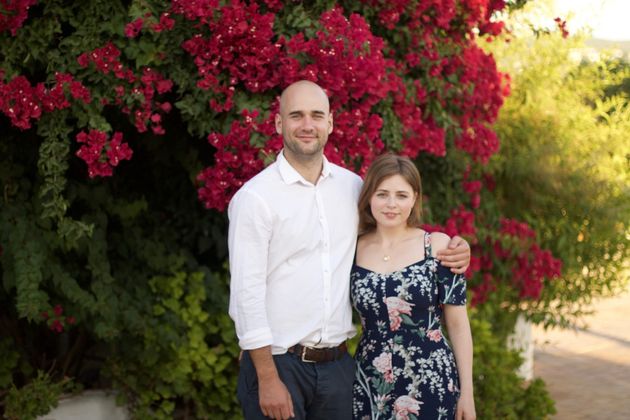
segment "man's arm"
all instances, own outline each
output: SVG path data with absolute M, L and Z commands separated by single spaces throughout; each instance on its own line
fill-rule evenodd
M 239 191 L 232 200 L 228 209 L 229 223 L 228 243 L 230 262 L 230 305 L 229 312 L 235 324 L 240 347 L 249 353 L 257 373 L 259 393 L 259 404 L 264 415 L 277 419 L 287 419 L 294 414 L 290 394 L 280 379 L 271 353 L 272 335 L 268 324 L 266 311 L 267 275 L 267 265 L 269 246 L 272 230 L 272 220 L 270 212 L 262 199 L 254 193 Z
M 445 267 L 449 267 L 453 273 L 460 274 L 464 273 L 467 269 L 470 263 L 471 255 L 471 250 L 467 241 L 459 236 L 454 236 L 449 242 L 448 247 L 437 252 L 437 257 Z
M 295 416 L 291 397 L 286 387 L 280 378 L 272 356 L 270 345 L 259 349 L 250 350 L 249 353 L 255 367 L 257 375 L 259 388 L 259 401 L 262 412 L 265 416 L 275 419 L 285 420 Z

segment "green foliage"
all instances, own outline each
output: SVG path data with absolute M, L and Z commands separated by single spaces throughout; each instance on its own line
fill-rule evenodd
M 471 326 L 474 339 L 474 353 L 473 378 L 477 417 L 481 419 L 496 419 L 533 420 L 544 419 L 555 413 L 555 408 L 542 380 L 538 378 L 527 384 L 517 376 L 516 372 L 522 361 L 518 353 L 507 349 L 505 345 L 505 340 L 496 336 L 491 329 L 491 324 L 483 319 L 474 312 L 471 315 Z
M 8 339 L 2 338 L 0 341 L 0 355 L 3 355 L 0 359 L 0 389 L 8 388 L 12 382 L 12 371 L 16 368 L 19 358 L 19 354 L 13 349 L 14 343 Z
M 170 52 L 181 51 L 182 41 L 208 29 L 183 23 L 165 37 L 148 30 L 135 39 L 123 38 L 123 25 L 149 12 L 158 17 L 169 2 L 99 0 L 86 2 L 42 1 L 28 13 L 37 18 L 19 30 L 16 37 L 0 36 L 0 50 L 7 79 L 19 74 L 51 85 L 53 71 L 70 72 L 90 86 L 93 100 L 89 106 L 73 100 L 71 108 L 43 115 L 35 130 L 18 131 L 3 124 L 0 143 L 0 316 L 0 389 L 10 388 L 2 402 L 5 417 L 25 419 L 44 413 L 68 387 L 68 376 L 88 387 L 116 387 L 137 418 L 239 419 L 235 396 L 238 348 L 232 323 L 227 315 L 226 215 L 202 209 L 196 197 L 196 176 L 214 157 L 204 137 L 211 132 L 225 133 L 236 115 L 211 111 L 209 99 L 223 100 L 218 93 L 194 88 L 199 77 L 194 63 Z M 580 304 L 623 283 L 628 257 L 628 161 L 626 137 L 630 127 L 627 63 L 580 64 L 568 60 L 571 42 L 550 35 L 491 45 L 501 67 L 513 75 L 513 91 L 496 126 L 502 141 L 502 152 L 491 164 L 499 185 L 496 193 L 483 192 L 482 208 L 476 213 L 480 225 L 497 226 L 499 214 L 528 221 L 542 237 L 543 243 L 565 262 L 563 279 L 548 284 L 540 301 L 520 305 L 507 281 L 471 319 L 475 345 L 475 390 L 479 418 L 543 419 L 555 411 L 541 380 L 526 384 L 514 374 L 521 360 L 504 345 L 519 312 L 526 311 L 536 322 L 565 323 L 581 313 Z M 112 99 L 118 78 L 78 66 L 76 55 L 102 46 L 111 39 L 123 52 L 122 63 L 135 70 L 146 65 L 168 74 L 177 90 L 164 99 L 175 104 L 164 137 L 136 133 L 120 110 L 101 105 L 101 99 Z M 425 189 L 432 195 L 424 219 L 429 223 L 441 223 L 466 197 L 460 186 L 470 158 L 450 147 L 447 158 L 424 155 L 418 158 Z M 83 162 L 77 160 L 76 127 L 123 131 L 134 152 L 134 165 L 120 165 L 114 178 L 88 179 Z M 311 37 L 318 17 L 335 3 L 328 0 L 298 3 L 277 13 L 274 30 L 287 36 L 302 32 Z M 385 100 L 376 106 L 383 120 L 382 140 L 394 151 L 402 147 L 402 123 Z M 246 96 L 239 91 L 234 95 L 235 110 L 256 109 L 268 114 L 275 92 Z M 445 109 L 445 105 L 433 100 L 426 109 L 447 132 L 451 143 L 453 122 Z M 375 34 L 388 38 L 390 45 L 407 46 L 412 36 L 403 29 L 392 35 L 376 25 Z M 431 92 L 455 80 L 440 80 L 415 69 L 414 77 Z M 378 13 L 364 2 L 340 2 L 347 12 L 355 11 L 374 21 Z M 525 0 L 508 1 L 513 10 L 523 7 Z M 247 140 L 259 147 L 265 139 L 254 137 Z M 51 332 L 54 320 L 61 322 L 61 331 Z M 502 280 L 512 274 L 499 265 Z M 403 49 L 385 52 L 395 58 Z M 133 97 L 122 98 L 130 106 Z
M 621 89 L 630 74 L 630 65 L 605 59 L 597 62 L 577 61 L 571 58 L 571 52 L 584 45 L 580 38 L 562 39 L 559 34 L 542 34 L 537 37 L 520 35 L 509 44 L 494 43 L 491 48 L 501 68 L 512 75 L 512 93 L 502 109 L 495 129 L 502 139 L 501 152 L 492 163 L 497 182 L 498 211 L 509 217 L 527 221 L 538 233 L 542 245 L 563 261 L 563 277 L 544 286 L 542 298 L 530 307 L 531 320 L 549 325 L 556 324 L 567 325 L 583 314 L 583 307 L 595 296 L 612 293 L 628 283 L 630 199 L 630 167 L 628 163 L 627 134 L 630 129 L 630 109 L 627 92 Z
M 142 332 L 143 341 L 123 340 L 119 345 L 117 355 L 110 360 L 115 383 L 128 394 L 127 401 L 137 418 L 171 419 L 178 401 L 184 396 L 186 405 L 196 413 L 195 419 L 227 419 L 235 417 L 233 413 L 236 402 L 235 390 L 238 367 L 236 361 L 239 351 L 231 321 L 226 313 L 217 311 L 208 304 L 206 290 L 215 290 L 207 274 L 197 272 L 192 274 L 180 273 L 167 277 L 155 277 L 149 281 L 154 303 L 143 316 L 147 321 Z
M 41 387 L 24 388 L 34 380 L 32 370 L 50 371 L 50 380 L 59 382 L 66 375 L 79 378 L 86 387 L 110 387 L 115 384 L 139 417 L 171 418 L 185 412 L 194 413 L 195 418 L 232 418 L 236 412 L 235 389 L 238 350 L 231 320 L 227 315 L 225 216 L 205 211 L 196 200 L 193 180 L 200 167 L 198 144 L 175 141 L 135 147 L 139 164 L 130 168 L 125 176 L 98 183 L 87 183 L 79 177 L 71 176 L 77 170 L 70 161 L 57 160 L 75 152 L 62 136 L 52 136 L 41 145 L 10 131 L 1 144 L 0 186 L 4 194 L 0 216 L 1 275 L 0 312 L 2 336 L 12 337 L 8 343 L 21 343 L 19 352 L 6 352 L 0 376 L 5 387 L 12 383 L 19 392 L 40 392 Z M 44 214 L 45 205 L 63 188 L 66 202 L 72 213 L 58 218 L 59 213 Z M 62 235 L 61 221 L 70 216 L 80 225 L 91 227 L 85 235 Z M 50 332 L 56 305 L 62 308 L 62 333 Z M 49 147 L 55 155 L 49 160 L 34 160 L 38 150 Z M 75 317 L 77 326 L 67 321 L 68 316 Z M 45 196 L 39 193 L 44 187 L 49 189 Z
M 19 389 L 14 386 L 10 389 L 5 400 L 5 409 L 4 416 L 9 420 L 33 420 L 38 416 L 48 413 L 50 409 L 57 406 L 60 395 L 71 388 L 72 383 L 69 378 L 65 378 L 59 382 L 53 382 L 48 374 L 38 370 L 37 377 L 32 382 Z

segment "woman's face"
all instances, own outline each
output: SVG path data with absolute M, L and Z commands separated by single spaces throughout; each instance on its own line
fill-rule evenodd
M 370 206 L 371 212 L 378 226 L 385 227 L 395 227 L 406 224 L 415 203 L 417 195 L 413 190 L 410 184 L 400 175 L 393 175 L 383 180 L 377 187 L 370 200 Z

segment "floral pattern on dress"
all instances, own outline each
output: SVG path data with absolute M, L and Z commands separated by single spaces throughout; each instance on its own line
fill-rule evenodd
M 425 234 L 425 259 L 388 274 L 377 273 L 355 265 L 351 275 L 351 295 L 354 306 L 361 316 L 363 332 L 355 357 L 357 364 L 356 376 L 353 388 L 353 418 L 361 420 L 382 420 L 450 419 L 454 418 L 456 404 L 459 397 L 459 380 L 453 352 L 443 334 L 440 322 L 443 304 L 466 305 L 466 282 L 463 276 L 454 274 L 431 255 L 429 234 Z

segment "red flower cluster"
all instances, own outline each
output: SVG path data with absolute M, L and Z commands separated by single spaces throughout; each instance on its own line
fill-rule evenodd
M 65 90 L 69 90 L 70 96 L 87 104 L 91 103 L 91 95 L 89 90 L 80 82 L 75 80 L 70 74 L 62 73 L 56 73 L 55 78 L 57 83 L 50 89 L 45 88 L 43 84 L 37 84 L 36 90 L 41 101 L 44 111 L 50 112 L 56 109 L 63 109 L 69 107 L 70 105 L 66 98 Z
M 459 119 L 462 131 L 461 135 L 456 141 L 456 146 L 467 152 L 477 161 L 486 163 L 491 156 L 498 151 L 499 141 L 494 131 L 489 128 L 487 124 L 492 124 L 496 119 L 504 98 L 509 92 L 508 79 L 496 69 L 496 64 L 492 56 L 485 54 L 477 45 L 471 45 L 460 54 L 451 58 L 445 69 L 448 74 L 458 74 L 458 84 L 459 94 L 451 101 L 461 110 L 462 115 Z
M 172 0 L 171 9 L 173 13 L 182 15 L 189 20 L 195 20 L 199 19 L 203 23 L 207 23 L 213 16 L 215 10 L 219 8 L 219 0 Z
M 404 14 L 411 0 L 364 0 L 362 1 L 380 12 L 378 14 L 379 18 L 379 23 L 389 30 L 394 29 L 395 25 L 399 22 L 401 14 Z
M 498 285 L 492 273 L 495 265 L 493 261 L 497 260 L 512 268 L 512 281 L 508 287 L 514 287 L 520 299 L 535 299 L 539 298 L 543 288 L 545 279 L 553 279 L 561 276 L 561 261 L 553 257 L 550 251 L 541 249 L 535 242 L 536 233 L 526 224 L 515 220 L 502 218 L 498 234 L 499 238 L 495 240 L 488 236 L 483 242 L 491 247 L 485 250 L 478 241 L 474 214 L 461 206 L 451 212 L 451 216 L 444 226 L 423 224 L 422 228 L 429 232 L 441 231 L 451 236 L 458 235 L 467 237 L 472 246 L 472 253 L 469 267 L 465 274 L 470 280 L 479 271 L 481 280 L 470 284 L 469 288 L 472 293 L 471 304 L 474 306 L 485 302 L 493 291 L 497 289 Z M 478 189 L 476 182 L 471 188 L 474 190 Z
M 141 133 L 147 131 L 147 125 L 150 121 L 153 133 L 160 135 L 165 132 L 161 124 L 162 118 L 161 113 L 169 113 L 172 107 L 169 102 L 160 103 L 154 101 L 156 92 L 160 95 L 170 91 L 173 85 L 172 81 L 164 78 L 161 74 L 149 67 L 145 67 L 142 71 L 142 76 L 140 77 L 141 85 L 132 89 L 131 93 L 137 100 L 137 104 L 133 112 L 136 129 Z M 129 110 L 125 107 L 123 111 L 127 112 Z
M 475 217 L 474 213 L 465 209 L 461 204 L 458 208 L 451 210 L 451 216 L 447 220 L 445 226 L 445 233 L 451 237 L 456 235 L 465 236 L 472 238 L 475 238 L 477 230 L 475 226 Z
M 477 229 L 475 225 L 475 216 L 473 212 L 465 209 L 461 204 L 458 208 L 451 210 L 451 216 L 446 222 L 444 230 L 446 234 L 452 237 L 456 235 L 466 237 L 473 247 L 473 252 L 472 252 L 470 264 L 465 274 L 470 278 L 481 269 L 481 259 L 479 258 L 476 244 L 477 240 Z
M 501 218 L 500 222 L 501 224 L 500 233 L 504 235 L 509 236 L 523 240 L 532 239 L 536 237 L 535 231 L 528 225 L 526 223 L 511 219 Z
M 98 176 L 111 176 L 113 173 L 113 168 L 117 166 L 121 160 L 130 160 L 133 152 L 127 143 L 123 143 L 123 137 L 121 132 L 115 132 L 110 140 L 106 133 L 96 130 L 91 130 L 87 133 L 81 131 L 76 137 L 78 142 L 84 144 L 77 152 L 76 155 L 87 163 L 88 167 L 88 173 L 91 178 Z
M 378 11 L 379 21 L 385 27 L 391 30 L 399 22 L 401 15 L 406 14 L 411 18 L 410 28 L 433 27 L 449 30 L 456 20 L 458 25 L 464 24 L 464 31 L 458 31 L 464 35 L 471 34 L 474 28 L 478 28 L 481 34 L 498 35 L 503 29 L 503 22 L 491 22 L 491 19 L 496 12 L 502 10 L 505 6 L 505 0 L 426 0 L 415 2 L 408 0 L 364 0 L 362 1 Z
M 563 38 L 567 38 L 569 35 L 569 33 L 566 26 L 567 26 L 567 22 L 559 17 L 557 17 L 553 19 L 561 33 Z
M 149 67 L 144 67 L 140 78 L 131 70 L 127 68 L 119 61 L 120 50 L 109 41 L 103 48 L 98 48 L 91 52 L 81 54 L 77 59 L 78 63 L 86 69 L 92 62 L 97 70 L 105 74 L 113 73 L 116 78 L 129 85 L 127 89 L 122 85 L 114 86 L 115 98 L 115 104 L 122 105 L 122 111 L 127 114 L 132 114 L 136 128 L 140 132 L 146 132 L 149 124 L 154 134 L 165 134 L 161 122 L 162 118 L 161 114 L 170 112 L 171 104 L 167 102 L 162 103 L 155 101 L 155 94 L 163 94 L 172 90 L 173 82 L 165 78 L 157 71 Z M 128 103 L 123 104 L 123 99 L 128 95 L 130 99 Z
M 535 299 L 539 298 L 544 285 L 544 280 L 556 278 L 561 275 L 561 261 L 554 258 L 548 250 L 543 250 L 535 243 L 536 235 L 535 231 L 525 223 L 510 219 L 501 218 L 501 226 L 499 232 L 503 239 L 494 241 L 493 248 L 496 257 L 503 260 L 513 260 L 512 277 L 513 285 L 519 289 L 519 298 L 524 299 L 528 298 Z
M 484 185 L 487 190 L 491 192 L 495 190 L 496 186 L 496 181 L 492 175 L 492 174 L 488 173 L 484 173 L 482 176 Z
M 62 333 L 68 326 L 74 325 L 76 321 L 75 317 L 71 316 L 63 316 L 63 307 L 58 303 L 53 309 L 52 316 L 46 311 L 42 312 L 41 316 L 47 323 L 49 329 L 54 332 L 58 334 Z
M 17 76 L 5 85 L 0 79 L 0 110 L 10 119 L 12 124 L 17 127 L 24 130 L 31 127 L 31 119 L 36 120 L 40 118 L 42 113 L 41 103 L 38 97 L 35 89 L 24 76 Z
M 483 185 L 481 181 L 478 180 L 468 181 L 468 173 L 466 173 L 462 185 L 464 192 L 470 196 L 470 204 L 473 209 L 479 208 L 480 203 L 480 192 Z
M 347 19 L 340 8 L 336 8 L 322 14 L 320 21 L 321 30 L 312 38 L 308 40 L 300 33 L 286 42 L 287 59 L 283 61 L 282 78 L 286 84 L 302 79 L 315 81 L 326 89 L 331 99 L 331 109 L 335 117 L 335 128 L 326 149 L 327 158 L 337 164 L 361 167 L 359 173 L 364 172 L 372 159 L 384 149 L 380 136 L 382 121 L 380 116 L 372 112 L 372 107 L 387 97 L 398 86 L 398 79 L 393 73 L 393 61 L 385 59 L 382 53 L 384 46 L 383 40 L 373 35 L 367 23 L 360 15 L 353 14 Z M 303 64 L 300 68 L 300 57 Z
M 270 11 L 279 11 L 282 9 L 283 5 L 283 1 L 281 0 L 262 0 L 262 1 L 267 7 Z
M 517 288 L 519 299 L 535 299 L 539 298 L 543 288 L 545 279 L 553 279 L 561 276 L 561 261 L 553 257 L 550 251 L 541 249 L 534 241 L 536 236 L 535 232 L 526 224 L 515 220 L 502 218 L 499 233 L 500 239 L 493 240 L 489 237 L 484 241 L 493 246 L 484 253 L 483 247 L 477 243 L 475 221 L 474 214 L 461 206 L 452 212 L 444 227 L 437 225 L 423 225 L 423 229 L 430 232 L 441 231 L 452 237 L 456 235 L 465 236 L 473 245 L 470 265 L 466 273 L 467 278 L 473 278 L 475 273 L 481 272 L 481 282 L 469 286 L 472 293 L 472 305 L 481 304 L 487 300 L 491 292 L 495 290 L 498 286 L 492 272 L 494 266 L 493 259 L 497 259 L 512 267 L 512 287 Z M 471 188 L 477 190 L 477 183 Z
M 166 12 L 161 14 L 158 22 L 151 24 L 151 28 L 154 32 L 159 33 L 164 31 L 168 31 L 172 30 L 175 24 L 175 20 L 169 16 L 171 16 L 170 12 Z
M 102 48 L 98 48 L 88 53 L 81 54 L 77 59 L 78 64 L 82 67 L 87 68 L 91 62 L 96 66 L 97 70 L 105 74 L 109 74 L 111 71 L 119 79 L 126 80 L 130 83 L 134 83 L 136 79 L 135 75 L 130 69 L 126 69 L 120 61 L 119 62 L 120 51 L 112 42 L 108 42 Z
M 14 37 L 16 34 L 18 29 L 21 27 L 28 16 L 28 9 L 32 6 L 37 3 L 37 0 L 0 0 L 0 32 L 9 31 Z
M 278 64 L 277 59 L 280 53 L 280 45 L 273 42 L 274 34 L 273 28 L 274 14 L 268 13 L 263 15 L 258 12 L 258 6 L 255 2 L 248 5 L 239 1 L 233 1 L 217 10 L 208 6 L 202 2 L 177 2 L 177 7 L 173 6 L 175 13 L 181 12 L 188 18 L 201 19 L 210 31 L 210 37 L 198 34 L 183 43 L 182 47 L 195 58 L 195 63 L 202 78 L 197 83 L 199 88 L 223 95 L 220 100 L 212 99 L 209 104 L 217 113 L 232 110 L 235 85 L 242 83 L 250 92 L 260 92 L 268 90 L 278 85 L 280 81 L 280 74 L 276 71 Z
M 446 155 L 445 134 L 444 129 L 438 126 L 431 115 L 427 115 L 425 111 L 428 95 L 425 89 L 417 79 L 409 89 L 402 81 L 398 79 L 396 88 L 393 93 L 393 109 L 403 128 L 402 149 L 401 154 L 414 158 L 422 151 L 438 156 Z M 420 62 L 420 58 L 411 52 L 407 57 L 407 66 L 413 67 Z
M 561 261 L 553 257 L 550 251 L 541 249 L 535 242 L 528 250 L 516 257 L 517 265 L 512 269 L 514 285 L 520 288 L 519 297 L 522 299 L 539 299 L 543 287 L 545 278 L 552 279 L 560 276 L 562 265 Z
M 202 185 L 198 191 L 199 199 L 205 204 L 206 208 L 212 208 L 222 211 L 227 207 L 228 201 L 225 197 L 232 197 L 237 190 L 249 179 L 259 172 L 263 167 L 263 163 L 259 158 L 260 149 L 251 145 L 250 140 L 254 132 L 267 136 L 271 134 L 269 124 L 258 124 L 255 119 L 259 116 L 257 111 L 250 112 L 246 110 L 242 112 L 242 120 L 233 122 L 228 134 L 211 133 L 208 137 L 209 143 L 216 148 L 214 166 L 207 168 L 198 175 L 197 179 Z
M 165 12 L 160 15 L 159 20 L 153 17 L 151 13 L 145 14 L 144 18 L 138 18 L 125 25 L 124 32 L 125 36 L 129 38 L 134 38 L 139 35 L 145 25 L 149 27 L 155 33 L 172 30 L 175 24 L 175 20 L 170 17 L 172 13 Z
M 382 55 L 383 41 L 373 35 L 364 19 L 356 14 L 346 18 L 340 9 L 334 9 L 323 14 L 320 20 L 321 29 L 310 39 L 306 39 L 302 33 L 274 44 L 275 58 L 281 66 L 268 69 L 275 72 L 264 88 L 278 87 L 302 79 L 314 80 L 327 90 L 331 98 L 331 109 L 335 116 L 335 129 L 326 148 L 326 155 L 332 162 L 353 167 L 360 166 L 360 172 L 366 169 L 372 159 L 382 151 L 384 146 L 380 138 L 382 120 L 380 116 L 372 112 L 372 107 L 384 99 L 396 88 L 395 77 L 387 71 L 394 65 Z M 249 144 L 249 132 L 245 132 L 248 124 L 235 123 L 232 127 L 238 133 L 229 133 L 225 136 L 211 135 L 211 143 L 221 151 L 225 144 L 229 144 L 228 158 L 218 152 L 215 156 L 215 166 L 204 171 L 199 177 L 205 184 L 199 195 L 208 208 L 224 209 L 236 188 L 257 172 L 241 164 L 229 164 L 229 159 L 233 154 L 239 162 L 247 161 L 252 155 L 258 169 L 262 167 L 261 155 L 281 149 L 281 137 L 274 136 L 273 121 L 277 103 L 274 107 L 265 123 L 254 130 L 272 137 L 263 151 Z M 204 55 L 206 49 L 199 47 L 207 44 L 211 50 L 218 40 L 205 40 L 200 35 L 195 42 L 189 41 L 189 47 L 201 48 L 194 53 Z M 231 75 L 237 74 L 239 80 L 249 83 L 258 83 L 259 72 L 239 74 L 235 69 L 229 69 Z M 251 37 L 221 36 L 227 40 L 240 43 L 249 42 Z M 235 46 L 231 48 L 226 44 L 222 48 L 236 51 L 247 50 L 248 46 Z M 264 68 L 270 61 L 263 57 L 261 62 Z M 214 110 L 218 110 L 218 104 L 213 103 Z M 250 13 L 249 20 L 256 20 Z
M 472 122 L 470 125 L 462 127 L 464 131 L 455 143 L 457 147 L 469 153 L 474 159 L 483 163 L 486 163 L 491 156 L 499 150 L 499 142 L 498 138 L 493 130 L 486 126 L 477 122 Z
M 127 24 L 124 29 L 124 33 L 126 37 L 131 38 L 135 38 L 140 32 L 143 26 L 143 18 L 138 18 L 133 21 Z
M 471 306 L 476 306 L 485 302 L 486 302 L 490 294 L 497 289 L 494 277 L 489 273 L 482 273 L 482 280 L 480 284 L 473 287 L 468 287 L 471 291 Z
M 404 127 L 402 146 L 402 153 L 413 157 L 423 151 L 442 157 L 446 152 L 444 128 L 455 129 L 457 146 L 471 154 L 477 161 L 484 162 L 499 149 L 496 134 L 486 126 L 494 122 L 508 88 L 501 74 L 497 72 L 494 60 L 474 44 L 475 28 L 496 35 L 502 30 L 502 23 L 489 22 L 494 13 L 506 7 L 503 0 L 427 0 L 419 2 L 411 2 L 407 0 L 386 1 L 380 0 L 363 0 L 368 4 L 379 11 L 380 21 L 387 28 L 396 31 L 406 31 L 403 36 L 411 38 L 407 51 L 397 51 L 404 59 L 397 70 L 402 74 L 412 73 L 430 75 L 430 84 L 416 79 L 413 86 L 399 85 L 394 94 L 394 111 Z M 436 122 L 433 118 L 436 112 L 428 113 L 426 107 L 435 108 L 437 103 L 450 118 L 445 121 Z M 408 22 L 406 26 L 395 26 L 402 14 Z
M 40 118 L 43 112 L 51 112 L 57 109 L 63 109 L 68 107 L 72 104 L 68 101 L 68 96 L 86 103 L 91 103 L 91 96 L 89 91 L 81 82 L 77 81 L 69 74 L 55 73 L 56 84 L 48 89 L 43 82 L 32 86 L 26 77 L 18 76 L 5 84 L 3 80 L 3 74 L 0 70 L 0 111 L 6 115 L 14 126 L 24 130 L 31 128 L 31 122 Z
M 474 0 L 469 0 L 465 3 L 475 5 L 482 18 L 479 21 L 478 29 L 481 35 L 488 34 L 488 35 L 497 36 L 504 30 L 504 22 L 493 22 L 491 19 L 495 13 L 504 9 L 506 5 L 505 0 L 488 0 L 484 1 Z

